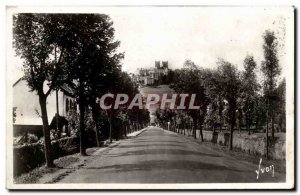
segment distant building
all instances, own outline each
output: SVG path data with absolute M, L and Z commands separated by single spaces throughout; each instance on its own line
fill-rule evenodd
M 138 69 L 138 70 L 137 74 L 131 74 L 131 77 L 134 82 L 144 85 L 152 85 L 156 83 L 162 75 L 167 75 L 169 70 L 168 65 L 168 61 L 162 61 L 162 63 L 159 61 L 155 61 L 155 66 L 154 68 L 144 69 L 145 68 Z
M 30 91 L 26 81 L 22 79 L 20 79 L 13 84 L 13 109 L 16 115 L 15 120 L 13 124 L 14 130 L 14 135 L 22 134 L 22 131 L 26 131 L 37 134 L 42 134 L 42 123 L 39 99 L 38 95 L 34 92 Z M 73 95 L 73 91 L 66 85 L 63 85 L 58 92 L 58 99 L 59 115 L 66 117 L 71 110 L 77 110 L 77 104 L 75 103 L 75 99 Z M 56 92 L 54 91 L 47 97 L 47 109 L 49 126 L 51 122 L 56 113 Z M 45 89 L 47 86 L 45 84 Z

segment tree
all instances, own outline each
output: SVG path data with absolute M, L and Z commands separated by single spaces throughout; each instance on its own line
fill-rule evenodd
M 159 109 L 156 109 L 154 114 L 157 120 L 157 121 L 162 127 L 167 129 L 168 125 L 167 125 L 169 121 L 171 125 L 172 125 L 175 119 L 175 115 L 176 115 L 174 110 L 170 109 L 163 109 L 157 108 Z M 145 119 L 144 120 L 148 122 L 146 123 L 150 122 L 150 116 L 147 111 L 146 113 L 145 110 L 143 114 Z
M 53 90 L 57 89 L 60 85 L 64 74 L 64 69 L 63 58 L 66 46 L 61 35 L 65 34 L 60 30 L 64 27 L 61 21 L 54 19 L 53 15 L 49 14 L 19 14 L 14 16 L 13 21 L 13 43 L 17 54 L 24 60 L 23 65 L 25 76 L 23 77 L 27 82 L 27 84 L 31 90 L 37 93 L 41 110 L 41 114 L 43 125 L 44 141 L 46 165 L 48 167 L 54 167 L 51 145 L 50 134 L 46 102 L 47 104 L 47 98 Z
M 80 152 L 82 155 L 86 155 L 85 148 L 86 150 L 85 135 L 85 126 L 84 122 L 85 110 L 88 105 L 92 105 L 93 118 L 97 122 L 98 115 L 94 114 L 99 112 L 99 110 L 95 110 L 96 106 L 96 98 L 102 91 L 107 92 L 102 88 L 107 88 L 109 85 L 105 81 L 111 82 L 110 75 L 115 73 L 120 68 L 118 64 L 115 64 L 115 60 L 120 58 L 120 54 L 114 54 L 115 49 L 119 46 L 119 42 L 113 42 L 114 30 L 112 26 L 112 22 L 108 16 L 103 14 L 69 14 L 64 16 L 68 31 L 73 32 L 69 36 L 67 41 L 70 46 L 66 56 L 67 66 L 69 73 L 66 80 L 73 87 L 77 101 L 79 105 L 80 117 Z M 98 123 L 96 122 L 97 127 L 97 133 L 99 127 Z
M 118 82 L 112 81 L 111 85 L 110 93 L 117 94 L 119 93 L 128 95 L 130 97 L 134 97 L 138 92 L 137 87 L 132 81 L 128 74 L 124 72 L 118 71 L 120 72 L 114 72 L 117 74 L 111 78 L 115 78 L 113 79 L 120 81 Z M 114 105 L 113 103 L 111 109 L 106 110 L 107 115 L 108 117 L 108 121 L 110 125 L 110 130 L 109 137 L 111 143 L 112 141 L 112 129 L 113 125 L 112 124 L 115 117 L 119 118 L 124 123 L 127 118 L 131 119 L 133 119 L 128 116 L 130 111 L 131 113 L 137 109 L 133 108 L 135 109 L 129 111 L 127 108 L 129 105 L 130 100 L 126 102 L 128 103 L 122 105 L 122 108 L 120 105 L 117 109 L 113 109 Z M 135 121 L 137 121 L 138 117 L 137 115 L 137 118 L 134 118 Z M 132 116 L 134 116 L 133 115 L 129 115 Z
M 97 98 L 108 92 L 115 91 L 116 88 L 120 89 L 120 83 L 115 81 L 121 81 L 128 80 L 129 76 L 126 78 L 122 75 L 120 62 L 124 58 L 124 54 L 116 52 L 116 49 L 120 46 L 120 42 L 114 40 L 114 32 L 113 23 L 107 15 L 99 15 L 98 20 L 100 27 L 97 31 L 96 37 L 94 37 L 95 50 L 90 53 L 91 57 L 89 58 L 90 62 L 91 74 L 89 78 L 88 85 L 88 91 L 85 92 L 88 93 L 88 103 L 92 109 L 92 115 L 96 125 L 96 135 L 97 145 L 100 145 L 99 139 L 100 125 L 99 123 L 100 119 L 100 109 L 99 105 L 96 101 Z
M 166 84 L 170 84 L 174 83 L 175 80 L 174 75 L 174 71 L 170 69 L 169 71 L 168 69 L 168 74 L 166 76 Z
M 263 95 L 259 94 L 256 101 L 255 110 L 255 120 L 256 128 L 257 130 L 259 126 L 264 126 L 266 123 L 266 113 L 267 107 L 265 99 Z
M 218 67 L 217 71 L 219 75 L 219 86 L 222 86 L 222 88 L 219 92 L 222 96 L 228 103 L 228 107 L 225 107 L 228 109 L 225 115 L 227 123 L 228 123 L 230 130 L 230 150 L 232 150 L 233 146 L 233 132 L 236 121 L 237 101 L 240 95 L 241 81 L 239 77 L 239 73 L 237 69 L 229 62 L 223 61 L 225 60 L 221 60 L 217 63 L 219 63 L 219 67 Z
M 137 119 L 139 119 L 139 123 L 141 124 L 142 128 L 143 128 L 148 124 L 150 123 L 150 112 L 146 109 L 140 109 L 139 112 L 139 116 L 141 116 Z
M 166 119 L 164 110 L 163 110 L 159 108 L 156 109 L 154 114 L 155 114 L 156 119 L 160 126 L 163 126 L 166 121 Z
M 222 112 L 224 108 L 224 104 L 223 100 L 222 93 L 220 93 L 223 89 L 222 83 L 220 83 L 220 75 L 217 70 L 206 69 L 203 73 L 203 81 L 207 94 L 209 102 L 206 118 L 206 123 L 211 126 L 214 132 L 218 127 L 219 127 L 221 131 L 223 124 L 223 117 Z
M 284 78 L 279 84 L 276 90 L 276 92 L 278 99 L 277 103 L 275 107 L 276 108 L 275 110 L 278 117 L 277 116 L 277 121 L 278 127 L 281 132 L 285 132 L 286 130 L 286 106 L 285 108 L 286 102 L 286 81 Z
M 196 130 L 199 124 L 200 128 L 200 132 L 201 140 L 204 141 L 203 137 L 202 128 L 203 123 L 205 118 L 207 106 L 208 104 L 208 99 L 204 85 L 204 80 L 203 74 L 204 70 L 199 68 L 194 62 L 190 60 L 185 60 L 183 69 L 175 71 L 176 76 L 177 80 L 176 83 L 173 83 L 172 88 L 178 93 L 191 94 L 195 94 L 196 96 L 195 101 L 195 105 L 197 105 L 201 107 L 198 109 L 186 109 L 186 111 L 191 118 L 192 116 L 193 122 L 193 137 L 196 138 Z
M 253 56 L 247 56 L 244 61 L 244 69 L 245 69 L 242 74 L 242 88 L 241 92 L 242 102 L 241 104 L 243 112 L 245 116 L 246 125 L 249 136 L 250 134 L 250 127 L 252 124 L 255 117 L 255 110 L 257 98 L 258 95 L 257 92 L 259 89 L 259 85 L 257 82 L 256 74 L 255 73 L 256 63 L 254 60 Z
M 263 37 L 264 41 L 263 47 L 264 51 L 264 56 L 265 60 L 262 63 L 261 69 L 264 75 L 264 94 L 266 99 L 267 105 L 267 125 L 269 117 L 271 120 L 271 124 L 272 138 L 274 138 L 274 107 L 276 99 L 276 95 L 275 90 L 277 83 L 278 76 L 279 76 L 281 71 L 279 65 L 279 61 L 277 55 L 277 47 L 278 43 L 274 33 L 268 30 L 264 33 Z

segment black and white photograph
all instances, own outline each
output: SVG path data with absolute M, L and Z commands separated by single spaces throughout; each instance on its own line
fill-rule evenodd
M 83 7 L 36 7 L 8 6 L 6 16 L 7 37 L 6 48 L 6 136 L 6 185 L 8 189 L 141 189 L 145 190 L 166 189 L 176 190 L 183 189 L 293 189 L 295 185 L 295 126 L 294 122 L 295 50 L 295 7 L 291 6 L 210 6 L 105 6 Z

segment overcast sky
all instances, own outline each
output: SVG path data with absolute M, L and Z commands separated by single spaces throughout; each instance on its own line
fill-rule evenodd
M 237 7 L 233 8 L 201 7 L 104 7 L 100 8 L 87 9 L 84 11 L 108 14 L 114 22 L 115 34 L 116 39 L 121 40 L 121 46 L 118 50 L 126 53 L 123 62 L 123 71 L 135 72 L 137 68 L 146 67 L 154 67 L 154 60 L 168 60 L 170 67 L 174 69 L 182 67 L 183 63 L 186 59 L 190 59 L 200 66 L 205 67 L 216 67 L 216 62 L 218 58 L 222 58 L 233 63 L 240 69 L 242 69 L 243 60 L 247 54 L 252 55 L 260 66 L 263 57 L 263 51 L 262 47 L 263 41 L 262 36 L 265 30 L 270 29 L 274 31 L 279 39 L 279 51 L 280 63 L 284 70 L 286 46 L 286 25 L 292 18 L 287 14 L 289 10 L 282 8 L 245 8 Z M 18 77 L 22 74 L 18 65 L 20 62 L 16 57 L 15 62 L 15 76 Z

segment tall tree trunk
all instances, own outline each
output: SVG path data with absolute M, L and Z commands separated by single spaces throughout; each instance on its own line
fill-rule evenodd
M 273 140 L 274 138 L 274 119 L 273 121 L 274 117 L 274 94 L 273 81 L 273 77 L 271 77 L 271 83 L 270 90 L 272 95 L 271 98 L 271 102 L 268 103 L 272 106 L 270 107 L 269 108 L 269 109 L 271 113 L 271 135 Z M 271 71 L 271 75 L 274 75 L 272 74 L 273 72 Z
M 110 115 L 109 117 L 109 140 L 111 144 L 112 142 L 112 119 Z
M 248 136 L 249 135 L 251 134 L 250 127 L 249 123 L 247 123 Z
M 201 141 L 204 142 L 203 131 L 202 124 L 200 124 L 200 133 Z
M 79 107 L 80 119 L 79 117 L 80 123 L 80 152 L 82 156 L 86 156 L 86 145 L 85 127 L 85 110 L 86 106 L 85 102 L 86 100 L 84 94 L 85 94 L 83 82 L 81 78 L 79 80 Z
M 129 133 L 133 133 L 132 132 L 133 125 L 131 124 L 133 124 L 131 120 L 129 123 Z
M 274 113 L 272 110 L 271 123 L 272 127 L 271 125 L 272 128 L 272 140 L 274 140 L 275 133 L 274 122 Z
M 58 100 L 59 102 L 58 97 L 58 90 L 56 90 L 56 116 L 55 114 L 56 120 L 56 131 L 58 134 L 58 138 L 60 138 L 61 134 L 61 132 L 59 128 L 59 104 Z
M 173 126 L 172 131 L 176 132 L 176 126 L 177 126 L 175 122 L 174 122 Z
M 256 131 L 258 131 L 258 117 L 256 117 L 255 128 Z
M 135 131 L 135 123 L 136 122 L 132 121 L 131 128 L 131 133 Z
M 250 120 L 248 115 L 246 122 L 247 124 L 246 123 L 248 134 L 249 136 L 251 134 L 250 130 L 250 126 L 249 122 Z
M 234 149 L 233 148 L 233 129 L 234 125 L 232 123 L 230 126 L 230 150 Z
M 269 159 L 269 138 L 268 133 L 269 125 L 268 118 L 269 120 L 268 110 L 267 113 L 267 118 L 266 133 L 266 159 Z
M 86 152 L 86 147 L 85 140 L 86 142 L 85 137 L 86 139 L 85 132 L 85 107 L 84 100 L 82 100 L 82 97 L 80 97 L 79 102 L 80 119 L 80 152 L 82 156 L 86 156 L 87 155 Z
M 124 127 L 124 135 L 126 139 L 127 136 L 127 126 L 128 128 L 127 122 L 125 122 L 123 123 Z M 125 124 L 124 125 L 124 123 L 125 123 Z
M 47 97 L 43 94 L 42 93 L 44 92 L 40 92 L 39 95 L 39 100 L 41 111 L 43 125 L 44 141 L 45 156 L 46 164 L 47 167 L 54 167 L 53 158 L 52 148 L 50 136 L 50 132 L 48 120 L 47 110 L 46 103 L 46 99 Z
M 132 125 L 132 132 L 134 132 L 136 127 L 135 126 L 135 122 L 133 120 Z
M 99 110 L 98 106 L 100 105 L 94 103 L 92 106 L 92 113 L 93 121 L 95 122 L 96 128 L 95 134 L 96 138 L 96 143 L 99 148 L 101 144 L 100 145 L 99 134 L 100 127 L 99 124 Z
M 197 139 L 196 133 L 197 125 L 197 119 L 194 119 L 194 124 L 193 135 L 194 139 Z M 201 141 L 203 139 L 201 136 Z

